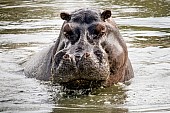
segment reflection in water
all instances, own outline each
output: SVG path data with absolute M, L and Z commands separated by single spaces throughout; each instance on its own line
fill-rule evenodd
M 105 113 L 148 112 L 148 113 L 159 112 L 163 113 L 169 111 L 170 101 L 170 85 L 169 83 L 170 79 L 169 74 L 170 76 L 170 40 L 170 11 L 170 0 L 76 0 L 1 0 L 0 3 L 0 93 L 0 111 L 15 112 L 37 112 L 68 113 L 72 112 L 77 113 L 81 112 L 84 113 Z M 66 97 L 61 97 L 59 89 L 32 79 L 25 78 L 22 72 L 24 63 L 35 51 L 39 51 L 55 41 L 59 33 L 60 28 L 63 22 L 59 17 L 61 10 L 71 11 L 82 7 L 91 7 L 105 9 L 112 9 L 112 16 L 120 28 L 121 32 L 127 43 L 129 48 L 129 55 L 133 65 L 135 73 L 135 78 L 131 81 L 132 85 L 117 85 L 104 89 L 98 89 L 88 96 Z
M 13 43 L 5 42 L 1 42 L 0 45 L 0 49 L 16 49 L 21 47 L 30 46 L 31 46 L 32 43 Z
M 140 47 L 153 46 L 158 46 L 162 48 L 165 48 L 170 47 L 170 36 L 159 37 L 157 36 L 144 36 L 146 37 L 141 36 L 137 36 L 136 40 L 135 38 L 133 42 L 135 45 L 133 46 L 138 47 L 139 47 L 140 44 Z
M 46 5 L 45 4 L 47 3 L 48 4 L 49 2 L 36 2 L 18 0 L 16 1 L 11 0 L 10 2 L 1 1 L 1 3 L 0 3 L 2 7 L 1 11 L 1 13 L 2 11 L 0 20 L 3 21 L 7 21 L 22 22 L 22 19 L 41 19 L 45 18 L 56 17 L 53 15 L 55 12 L 55 10 L 51 10 L 50 6 L 49 6 L 50 4 L 46 6 Z M 42 6 L 44 3 L 45 6 Z
M 108 7 L 117 9 L 115 8 L 118 8 L 114 6 L 119 6 L 119 10 L 121 14 L 120 13 L 121 17 L 123 15 L 127 17 L 132 15 L 138 17 L 165 17 L 170 16 L 170 12 L 169 11 L 170 9 L 169 4 L 170 6 L 170 1 L 168 0 L 118 0 L 120 1 L 114 0 L 97 0 L 95 1 L 99 2 L 102 6 L 107 8 Z M 130 9 L 138 10 L 134 12 L 132 12 L 134 11 Z M 127 11 L 121 13 L 121 11 L 122 11 L 125 10 Z M 134 14 L 136 15 L 133 15 Z

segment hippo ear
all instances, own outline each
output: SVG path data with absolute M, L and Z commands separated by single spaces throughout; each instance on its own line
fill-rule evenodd
M 105 19 L 107 19 L 111 17 L 111 11 L 110 10 L 106 10 L 102 12 L 101 15 L 102 20 L 105 21 Z
M 71 15 L 69 13 L 63 12 L 61 14 L 60 12 L 60 17 L 64 20 L 69 21 L 71 19 Z

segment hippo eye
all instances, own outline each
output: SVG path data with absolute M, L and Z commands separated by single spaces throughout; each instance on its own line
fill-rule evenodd
M 89 27 L 89 31 L 91 35 L 93 38 L 94 39 L 98 39 L 104 35 L 106 31 L 106 29 L 104 25 L 100 23 L 93 25 Z
M 80 34 L 79 29 L 75 27 L 72 27 L 68 24 L 67 23 L 64 27 L 63 33 L 66 38 L 72 43 L 70 44 L 73 44 L 77 41 Z
M 93 35 L 93 39 L 98 39 L 104 35 L 106 33 L 104 32 L 99 32 L 101 33 L 96 33 Z
M 64 32 L 65 37 L 72 43 L 70 44 L 74 44 L 78 39 L 78 35 L 71 31 L 67 32 Z
M 72 37 L 73 33 L 74 32 L 69 31 L 71 32 L 64 32 L 65 37 L 69 39 Z
M 95 34 L 99 36 L 97 37 L 100 37 L 104 35 L 106 31 L 106 30 L 105 26 L 101 24 L 98 24 L 96 25 Z
M 64 31 L 63 34 L 64 34 L 66 38 L 70 39 L 70 38 L 73 34 L 73 32 L 71 26 L 68 24 L 67 23 L 64 27 Z

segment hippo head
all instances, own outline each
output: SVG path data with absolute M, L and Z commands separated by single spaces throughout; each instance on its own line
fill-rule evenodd
M 102 13 L 99 11 L 88 9 L 81 9 L 68 14 L 70 13 L 61 13 L 60 16 L 63 20 L 65 20 L 61 29 L 59 38 L 58 39 L 57 46 L 55 49 L 55 53 L 53 59 L 52 70 L 52 74 L 53 82 L 58 83 L 64 86 L 69 89 L 85 89 L 98 87 L 102 85 L 104 85 L 110 74 L 110 69 L 109 65 L 108 56 L 104 48 L 103 47 L 105 40 L 108 34 L 107 30 L 108 30 L 105 23 L 105 19 L 109 18 L 111 15 L 111 11 L 107 10 L 103 11 Z

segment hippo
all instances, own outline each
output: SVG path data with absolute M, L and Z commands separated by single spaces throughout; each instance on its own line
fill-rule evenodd
M 128 57 L 128 53 L 126 44 L 122 37 L 116 24 L 111 17 L 111 11 L 109 10 L 100 11 L 95 9 L 86 8 L 76 10 L 70 13 L 64 12 L 60 13 L 60 17 L 64 20 L 63 24 L 61 28 L 59 36 L 55 42 L 45 49 L 44 49 L 31 58 L 27 63 L 25 67 L 24 72 L 27 77 L 33 77 L 39 80 L 48 81 L 52 81 L 52 83 L 61 85 L 68 89 L 79 90 L 79 89 L 98 88 L 102 86 L 104 87 L 108 87 L 119 82 L 124 82 L 129 80 L 134 77 L 134 75 L 131 63 Z

